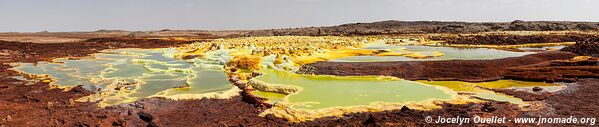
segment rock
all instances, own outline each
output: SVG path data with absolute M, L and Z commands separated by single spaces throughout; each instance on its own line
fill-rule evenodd
M 197 58 L 202 56 L 200 55 L 186 55 L 181 58 L 185 60 Z
M 7 115 L 6 118 L 2 119 L 3 122 L 8 122 L 12 121 L 13 118 L 9 115 Z
M 86 89 L 81 85 L 77 85 L 79 86 L 74 87 L 69 90 L 72 92 L 86 94 L 91 94 L 92 92 Z
M 151 114 L 141 111 L 137 113 L 140 119 L 145 121 L 148 122 L 152 121 L 154 118 Z
M 386 121 L 386 117 L 385 116 L 375 115 L 376 114 L 371 114 L 371 116 L 370 114 L 366 120 L 365 120 L 363 124 L 366 125 L 371 125 L 380 126 L 379 123 L 376 122 Z
M 236 81 L 235 83 L 234 81 L 234 85 L 238 87 L 240 89 L 245 90 L 247 86 L 246 84 L 240 81 Z
M 130 87 L 131 86 L 133 86 L 133 83 L 129 83 L 125 81 L 118 81 L 116 84 L 115 88 L 113 89 L 118 90 L 119 90 Z
M 403 106 L 400 110 L 401 112 L 410 111 L 412 110 L 406 106 Z
M 276 116 L 272 114 L 266 114 L 265 117 L 266 119 L 274 121 L 277 120 Z
M 56 102 L 47 102 L 46 107 L 46 109 L 50 109 L 56 106 Z
M 76 126 L 81 127 L 89 127 L 91 126 L 87 123 L 82 122 L 78 122 L 77 121 Z
M 114 126 L 126 126 L 127 125 L 126 121 L 120 120 L 116 120 L 118 121 L 115 121 L 111 124 Z
M 250 91 L 246 90 L 244 90 L 240 92 L 240 94 L 242 97 L 242 101 L 243 101 L 250 104 L 254 105 L 255 107 L 270 108 L 272 107 L 272 105 L 264 102 L 267 100 L 264 98 L 262 98 L 252 95 Z
M 590 38 L 592 39 L 588 39 L 582 42 L 576 42 L 576 44 L 571 46 L 568 46 L 560 50 L 562 51 L 566 51 L 575 53 L 579 55 L 594 56 L 596 57 L 599 56 L 599 38 Z
M 510 23 L 511 24 L 520 24 L 525 22 L 522 20 L 515 20 Z
M 185 84 L 178 85 L 173 87 L 174 88 L 186 88 L 190 87 L 189 84 L 185 83 Z
M 258 80 L 250 80 L 247 84 L 253 88 L 254 88 L 261 91 L 288 94 L 296 93 L 298 91 L 302 89 L 301 87 L 293 86 L 292 85 L 276 84 L 269 83 Z
M 493 112 L 497 110 L 496 107 L 494 107 L 492 103 L 488 102 L 484 104 L 483 103 L 482 111 L 487 112 Z
M 239 80 L 237 77 L 233 76 L 232 75 L 229 79 L 230 82 L 235 82 Z
M 257 71 L 254 71 L 251 73 L 251 77 L 256 77 L 262 75 L 262 73 Z
M 239 87 L 241 86 L 245 86 L 246 84 L 241 81 L 237 80 L 239 81 L 234 81 L 233 84 Z
M 536 92 L 543 90 L 543 88 L 536 86 L 537 87 L 533 87 L 532 90 Z
M 152 122 L 148 122 L 148 123 L 147 127 L 159 127 L 156 123 Z
M 69 99 L 68 104 L 69 107 L 71 107 L 75 106 L 76 102 L 72 99 Z
M 369 115 L 367 119 L 365 120 L 363 124 L 366 125 L 375 124 L 377 120 L 373 117 L 375 116 Z

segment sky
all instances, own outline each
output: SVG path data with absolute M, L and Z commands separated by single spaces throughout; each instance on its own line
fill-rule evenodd
M 0 32 L 75 31 L 93 31 L 101 29 L 138 30 L 183 29 L 208 30 L 235 30 L 285 28 L 338 25 L 348 23 L 381 21 L 387 20 L 422 21 L 458 21 L 481 22 L 507 22 L 516 20 L 576 21 L 599 21 L 599 0 L 0 0 Z

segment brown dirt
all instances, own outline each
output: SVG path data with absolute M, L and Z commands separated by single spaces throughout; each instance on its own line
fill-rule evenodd
M 330 117 L 317 119 L 316 120 L 298 124 L 301 126 L 312 126 L 316 125 L 321 126 L 334 126 L 338 125 L 351 126 L 478 126 L 472 123 L 463 125 L 453 124 L 443 124 L 427 123 L 424 121 L 426 116 L 431 116 L 436 120 L 438 116 L 445 117 L 468 117 L 472 118 L 476 115 L 481 117 L 504 116 L 511 118 L 521 116 L 520 109 L 515 105 L 505 102 L 497 102 L 491 101 L 487 103 L 471 103 L 458 105 L 448 104 L 443 104 L 443 108 L 430 111 L 426 111 L 410 110 L 409 108 L 401 110 L 395 110 L 372 113 L 359 113 L 347 114 L 341 118 Z M 508 123 L 506 124 L 484 124 L 487 126 L 510 126 L 515 124 Z
M 0 65 L 0 125 L 15 126 L 69 126 L 92 125 L 111 126 L 119 117 L 108 111 L 98 110 L 95 103 L 78 103 L 71 100 L 90 94 L 92 94 L 79 88 L 75 88 L 69 91 L 64 91 L 60 89 L 51 89 L 47 83 L 38 82 L 31 85 L 23 85 L 27 83 L 9 77 L 18 75 L 15 72 L 6 70 L 11 67 L 7 65 Z
M 298 73 L 311 74 L 339 75 L 346 76 L 375 75 L 393 76 L 410 80 L 454 80 L 474 82 L 491 81 L 501 79 L 508 72 L 510 68 L 527 65 L 535 64 L 545 62 L 552 60 L 567 59 L 573 58 L 576 54 L 565 52 L 543 52 L 545 53 L 534 54 L 517 57 L 489 60 L 460 60 L 438 61 L 410 61 L 388 62 L 321 62 L 305 65 L 301 67 Z
M 511 68 L 508 72 L 504 74 L 504 78 L 511 79 L 522 80 L 535 81 L 558 82 L 573 82 L 580 78 L 599 78 L 599 60 L 595 59 L 591 59 L 589 60 L 578 61 L 564 60 L 559 60 L 546 62 L 538 64 L 520 67 L 515 68 Z
M 190 42 L 182 41 L 150 39 L 113 38 L 98 38 L 96 39 L 90 39 L 82 42 L 64 43 L 44 43 L 22 42 L 16 42 L 0 41 L 0 62 L 28 62 L 47 61 L 55 58 L 64 57 L 79 57 L 86 56 L 89 54 L 98 52 L 105 49 L 126 48 L 161 48 L 174 46 L 183 44 L 192 43 Z
M 243 102 L 241 97 L 237 96 L 230 99 L 211 99 L 189 100 L 175 100 L 155 98 L 142 99 L 130 104 L 108 107 L 105 109 L 119 114 L 122 119 L 126 122 L 127 126 L 145 126 L 149 125 L 166 126 L 264 126 L 289 125 L 290 123 L 280 119 L 267 119 L 258 115 L 262 110 L 250 104 Z
M 564 116 L 578 116 L 599 117 L 599 112 L 596 110 L 599 109 L 599 94 L 597 94 L 597 90 L 599 87 L 599 79 L 585 79 L 579 80 L 575 86 L 571 86 L 567 89 L 559 92 L 555 95 L 545 100 L 549 104 L 556 110 L 556 114 Z
M 584 79 L 579 79 L 576 83 L 572 83 L 566 84 L 568 88 L 554 93 L 550 93 L 541 91 L 540 92 L 532 93 L 527 92 L 508 89 L 494 89 L 494 91 L 521 98 L 526 101 L 530 101 L 536 103 L 540 102 L 547 105 L 540 110 L 526 111 L 523 113 L 530 115 L 534 114 L 538 116 L 539 115 L 546 117 L 564 117 L 566 118 L 570 116 L 581 117 L 599 117 L 599 112 L 594 111 L 599 109 L 599 94 L 596 94 L 597 88 L 599 88 L 599 79 L 593 78 L 586 78 Z
M 531 65 L 508 69 L 510 70 L 504 76 L 505 78 L 522 80 L 539 81 L 556 82 L 554 81 L 568 82 L 572 82 L 579 78 L 599 78 L 599 58 L 595 57 L 591 57 L 591 58 L 583 60 L 557 60 Z M 579 55 L 584 55 L 597 56 L 599 53 L 599 43 L 597 39 L 589 39 L 584 42 L 578 42 L 574 45 L 566 47 L 561 51 L 570 51 Z

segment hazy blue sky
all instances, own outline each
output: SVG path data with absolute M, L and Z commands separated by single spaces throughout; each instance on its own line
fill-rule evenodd
M 599 21 L 599 0 L 0 0 L 0 31 L 91 31 L 101 29 L 147 30 L 172 29 L 207 29 L 211 30 L 238 29 L 287 28 L 291 27 L 322 26 L 334 25 L 357 22 L 368 22 L 384 20 L 430 20 L 453 21 L 511 21 L 515 19 L 532 20 Z

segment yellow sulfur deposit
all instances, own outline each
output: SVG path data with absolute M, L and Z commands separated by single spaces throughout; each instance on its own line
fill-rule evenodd
M 249 55 L 237 55 L 239 56 L 234 56 L 234 58 L 230 61 L 227 64 L 227 66 L 235 67 L 240 69 L 251 70 L 256 70 L 260 68 L 260 61 L 261 57 Z
M 419 59 L 421 59 L 430 58 L 443 56 L 444 54 L 438 51 L 434 51 L 432 55 L 423 55 L 419 53 L 411 53 L 403 56 L 410 58 Z
M 373 54 L 377 50 L 358 50 L 357 48 L 363 47 L 368 40 L 374 40 L 374 38 L 364 37 L 351 37 L 329 36 L 314 37 L 304 36 L 271 36 L 267 37 L 249 37 L 241 38 L 219 39 L 209 42 L 201 42 L 190 44 L 179 49 L 184 51 L 176 55 L 180 58 L 196 55 L 201 56 L 205 53 L 212 51 L 223 50 L 228 50 L 232 56 L 243 55 L 248 55 L 260 57 L 271 55 L 276 55 L 278 59 L 275 64 L 280 63 L 285 55 L 297 64 L 304 64 L 336 58 L 349 56 Z
M 275 84 L 267 83 L 256 79 L 252 79 L 247 83 L 250 85 L 254 88 L 260 91 L 267 92 L 271 92 L 285 94 L 291 94 L 299 91 L 303 89 L 300 87 L 289 85 L 279 84 Z

